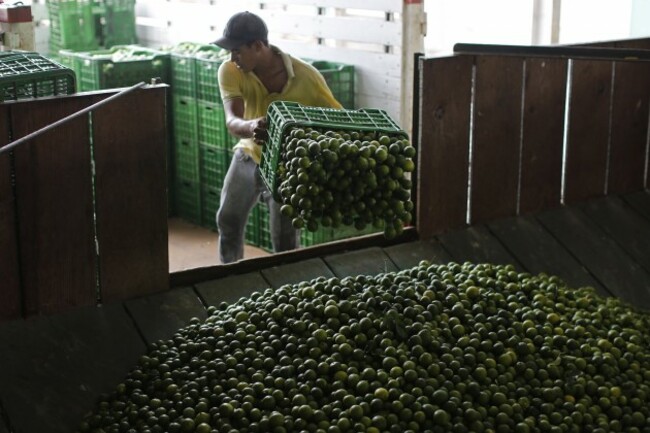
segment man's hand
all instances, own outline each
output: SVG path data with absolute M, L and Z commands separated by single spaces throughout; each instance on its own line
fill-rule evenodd
M 267 121 L 265 117 L 259 117 L 261 118 L 254 119 L 250 121 L 252 136 L 253 140 L 258 144 L 263 145 L 268 139 Z

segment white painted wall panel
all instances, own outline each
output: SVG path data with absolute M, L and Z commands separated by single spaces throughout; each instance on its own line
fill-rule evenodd
M 401 22 L 391 22 L 370 18 L 340 16 L 342 17 L 310 16 L 290 15 L 280 12 L 260 13 L 269 28 L 275 30 L 280 29 L 284 32 L 299 35 L 340 40 L 341 41 L 350 41 L 401 47 L 402 41 L 402 33 Z
M 267 0 L 262 3 L 271 5 L 278 4 L 309 5 L 307 6 L 321 7 L 326 6 L 328 7 L 364 10 L 382 11 L 391 12 L 401 12 L 403 0 L 317 0 L 293 0 L 289 1 L 285 0 Z
M 247 10 L 258 14 L 268 23 L 270 42 L 294 56 L 354 65 L 356 74 L 356 106 L 361 107 L 380 108 L 385 110 L 400 124 L 402 107 L 412 105 L 404 102 L 403 76 L 404 64 L 403 45 L 405 40 L 403 18 L 404 7 L 403 0 L 168 0 L 138 0 L 136 4 L 136 14 L 138 18 L 138 36 L 141 44 L 156 47 L 187 41 L 209 43 L 220 36 L 228 18 L 238 11 Z

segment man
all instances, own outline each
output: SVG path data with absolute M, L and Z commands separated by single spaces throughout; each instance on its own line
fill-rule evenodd
M 283 52 L 268 42 L 268 30 L 263 20 L 252 12 L 240 12 L 231 17 L 227 23 L 223 36 L 213 43 L 231 52 L 231 59 L 222 64 L 218 72 L 219 85 L 224 106 L 227 128 L 232 135 L 240 138 L 223 184 L 220 207 L 217 213 L 217 223 L 219 234 L 219 254 L 222 264 L 240 260 L 243 256 L 245 227 L 252 208 L 261 197 L 269 205 L 270 229 L 274 251 L 285 251 L 299 247 L 299 231 L 293 228 L 290 219 L 281 215 L 278 203 L 273 200 L 261 177 L 259 166 L 263 144 L 267 137 L 266 113 L 270 103 L 277 100 L 292 101 L 311 106 L 341 108 L 341 104 L 334 98 L 323 77 L 314 67 Z

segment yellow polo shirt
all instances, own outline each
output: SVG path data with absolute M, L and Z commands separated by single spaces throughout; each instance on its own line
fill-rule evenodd
M 251 119 L 266 116 L 268 108 L 271 102 L 279 100 L 296 102 L 308 106 L 331 108 L 342 108 L 341 104 L 335 99 L 324 78 L 317 69 L 301 60 L 290 56 L 274 46 L 270 47 L 282 56 L 288 76 L 288 81 L 281 93 L 269 93 L 254 72 L 243 72 L 237 68 L 234 62 L 230 61 L 223 62 L 218 71 L 218 77 L 221 96 L 224 102 L 238 97 L 243 98 L 245 108 L 244 119 Z M 261 159 L 262 147 L 254 142 L 251 138 L 242 138 L 234 148 L 242 148 L 258 165 Z

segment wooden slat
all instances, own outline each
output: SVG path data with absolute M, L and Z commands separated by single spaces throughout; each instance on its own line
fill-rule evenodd
M 641 190 L 644 186 L 644 178 L 647 162 L 646 148 L 648 137 L 648 104 L 650 100 L 650 65 L 646 62 L 615 62 L 615 70 L 612 111 L 610 155 L 608 185 L 608 194 L 619 194 Z
M 641 215 L 650 221 L 650 192 L 646 191 L 639 191 L 639 192 L 628 194 L 623 197 L 627 204 L 633 208 Z
M 611 82 L 612 62 L 598 61 L 575 60 L 573 64 L 568 132 L 568 140 L 566 152 L 565 203 L 569 204 L 604 195 L 607 158 L 607 154 L 611 92 Z
M 520 136 L 523 69 L 523 59 L 518 57 L 496 56 L 478 56 L 476 63 L 474 130 L 471 185 L 471 224 L 480 223 L 495 218 L 515 215 L 517 211 L 517 200 L 521 135 Z
M 146 343 L 150 343 L 160 340 L 166 340 L 171 338 L 175 332 L 189 324 L 190 320 L 195 317 L 204 320 L 207 316 L 206 310 L 198 296 L 190 286 L 171 290 L 161 293 L 142 297 L 124 302 L 125 306 L 133 318 L 137 328 L 145 339 Z
M 508 218 L 495 221 L 489 224 L 490 230 L 512 253 L 528 272 L 534 274 L 545 273 L 549 275 L 557 275 L 572 287 L 590 286 L 595 288 L 602 294 L 608 294 L 597 280 L 532 216 L 522 216 L 514 218 Z
M 99 394 L 111 392 L 125 377 L 129 370 L 137 364 L 138 357 L 145 353 L 146 348 L 122 305 L 112 304 L 100 308 L 92 307 L 80 308 L 72 312 L 48 317 L 40 317 L 25 321 L 14 321 L 0 326 L 0 343 L 4 352 L 14 355 L 0 357 L 0 396 L 15 432 L 68 433 L 77 429 L 84 414 L 93 409 Z
M 10 433 L 9 428 L 5 423 L 4 418 L 5 420 L 5 414 L 4 416 L 1 410 L 0 412 L 0 433 Z
M 324 257 L 325 261 L 337 277 L 341 278 L 349 276 L 366 275 L 375 275 L 388 272 L 394 272 L 398 270 L 395 265 L 382 249 L 375 247 L 334 255 Z
M 517 261 L 505 248 L 496 237 L 491 234 L 485 225 L 476 225 L 463 230 L 454 231 L 438 236 L 440 242 L 451 255 L 455 262 L 462 263 L 466 261 L 476 263 L 490 263 L 498 265 L 504 265 L 511 264 L 520 270 L 524 270 L 522 266 Z
M 393 246 L 384 248 L 384 252 L 388 255 L 393 263 L 400 269 L 407 269 L 417 266 L 423 259 L 433 264 L 443 264 L 452 261 L 452 257 L 447 252 L 440 243 L 434 240 L 428 241 L 419 241 L 400 244 Z
M 94 238 L 91 166 L 88 117 L 82 116 L 35 138 L 15 149 L 17 219 L 19 223 L 19 239 L 25 308 L 25 314 L 52 313 L 76 306 L 94 305 L 96 298 L 96 258 Z M 90 105 L 88 96 L 21 102 L 11 106 L 14 138 L 19 138 Z
M 567 69 L 567 60 L 559 59 L 530 58 L 526 60 L 525 93 L 523 117 L 520 198 L 519 205 L 519 213 L 526 214 L 559 206 L 561 202 L 562 158 Z
M 614 42 L 614 46 L 618 48 L 642 49 L 650 50 L 650 38 L 640 38 L 638 39 L 630 39 L 618 41 Z
M 421 98 L 420 147 L 418 151 L 417 220 L 418 232 L 422 238 L 427 239 L 445 230 L 465 226 L 467 210 L 467 190 L 468 174 L 471 94 L 472 82 L 472 66 L 473 58 L 469 56 L 434 59 L 423 59 L 420 65 Z
M 262 274 L 272 287 L 277 288 L 286 284 L 295 284 L 304 281 L 309 281 L 315 278 L 323 276 L 327 278 L 334 277 L 334 274 L 321 259 L 315 258 L 299 262 L 277 266 L 261 270 Z
M 195 285 L 196 290 L 204 301 L 207 306 L 219 306 L 222 302 L 233 303 L 244 297 L 248 296 L 255 292 L 260 292 L 270 287 L 269 283 L 265 280 L 259 272 L 252 272 L 247 274 L 235 275 L 214 280 L 206 281 Z
M 583 211 L 594 221 L 636 261 L 650 273 L 650 221 L 641 216 L 619 198 L 615 196 L 608 197 L 587 202 L 582 207 Z
M 169 286 L 167 212 L 166 138 L 166 88 L 161 86 L 133 92 L 98 110 L 93 115 L 94 145 L 95 152 L 97 225 L 100 267 L 100 284 L 101 296 L 104 301 L 119 300 L 166 290 Z
M 2 289 L 0 293 L 0 321 L 18 318 L 22 314 L 21 299 L 20 274 L 18 258 L 17 230 L 15 214 L 15 201 L 11 178 L 11 156 L 8 152 L 0 156 L 0 275 L 2 275 Z M 9 110 L 7 105 L 0 105 L 0 148 L 9 143 Z
M 564 208 L 539 214 L 538 218 L 542 223 L 604 286 L 613 295 L 634 305 L 644 308 L 650 308 L 650 275 L 637 263 L 615 242 L 594 224 L 584 213 L 574 208 Z

